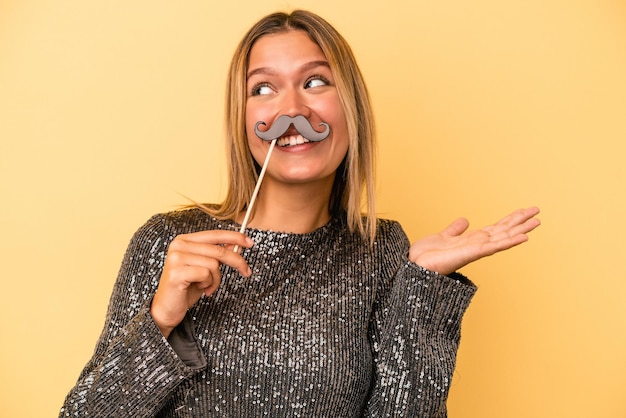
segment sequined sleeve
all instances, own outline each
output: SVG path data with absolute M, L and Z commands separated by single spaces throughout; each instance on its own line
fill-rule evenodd
M 460 340 L 460 332 L 462 317 L 476 289 L 470 281 L 458 274 L 447 277 L 425 269 L 407 260 L 401 266 L 387 287 L 382 289 L 373 314 L 371 330 L 375 363 L 375 373 L 372 391 L 366 408 L 365 417 L 447 417 L 446 402 L 456 360 L 456 355 Z
M 156 289 L 164 261 L 167 247 L 171 238 L 166 235 L 163 218 L 155 216 L 135 233 L 127 250 L 111 297 L 104 327 L 92 357 L 82 372 L 75 386 L 66 397 L 59 417 L 148 417 L 156 414 L 170 395 L 182 381 L 192 375 L 205 364 L 190 366 L 183 362 L 162 335 L 149 314 L 149 304 Z

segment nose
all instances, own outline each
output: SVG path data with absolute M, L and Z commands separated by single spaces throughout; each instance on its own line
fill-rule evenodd
M 284 114 L 293 117 L 298 115 L 302 115 L 308 118 L 310 115 L 310 110 L 306 103 L 304 96 L 298 89 L 294 88 L 283 90 L 281 97 L 279 114 Z

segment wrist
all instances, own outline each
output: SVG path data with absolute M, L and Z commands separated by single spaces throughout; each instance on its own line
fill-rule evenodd
M 172 331 L 176 326 L 167 325 L 166 321 L 162 321 L 157 309 L 151 306 L 149 312 L 152 319 L 155 324 L 159 329 L 163 336 L 167 339 Z

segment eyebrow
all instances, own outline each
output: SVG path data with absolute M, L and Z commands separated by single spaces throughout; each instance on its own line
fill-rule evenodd
M 300 71 L 305 71 L 322 66 L 322 67 L 326 67 L 330 69 L 330 66 L 328 62 L 323 60 L 317 60 L 306 63 L 300 67 Z M 248 72 L 246 79 L 248 79 L 253 76 L 259 74 L 275 75 L 277 72 L 276 70 L 270 67 L 262 67 L 254 69 Z

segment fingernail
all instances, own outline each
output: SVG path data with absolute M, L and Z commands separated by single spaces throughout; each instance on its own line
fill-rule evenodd
M 254 241 L 249 237 L 246 237 L 246 243 L 250 246 L 254 245 Z

